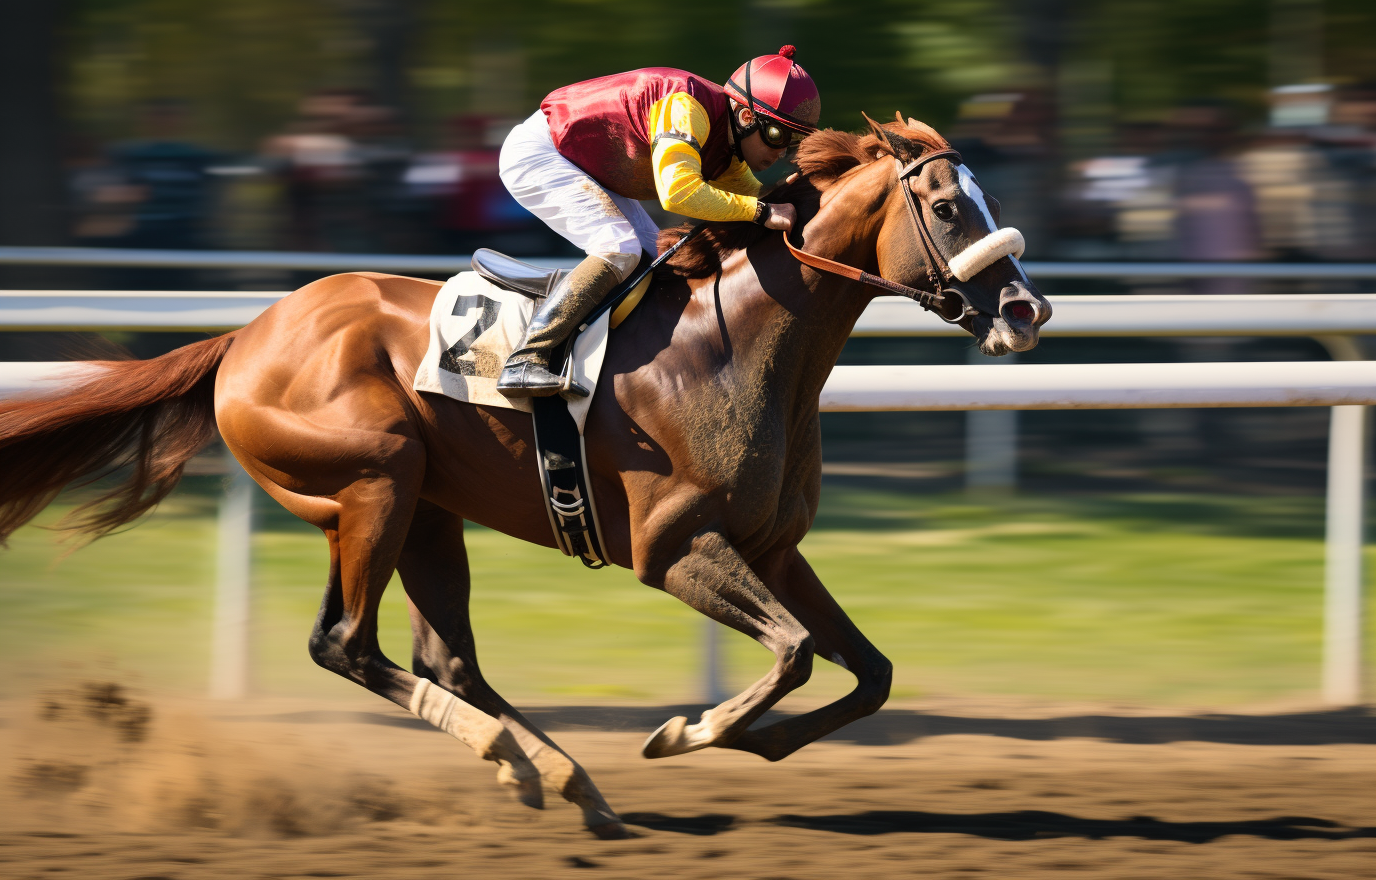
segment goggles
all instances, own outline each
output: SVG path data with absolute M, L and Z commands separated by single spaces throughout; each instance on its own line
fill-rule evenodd
M 794 131 L 772 121 L 764 121 L 757 126 L 763 143 L 773 149 L 782 149 L 794 145 L 796 136 Z

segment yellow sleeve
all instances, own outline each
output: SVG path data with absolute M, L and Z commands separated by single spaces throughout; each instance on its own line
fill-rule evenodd
M 712 221 L 748 221 L 754 218 L 759 203 L 753 194 L 710 184 L 702 176 L 700 150 L 710 131 L 710 124 L 706 111 L 699 102 L 686 93 L 674 93 L 655 103 L 650 110 L 649 128 L 652 144 L 652 159 L 656 188 L 662 206 L 667 210 L 697 219 Z M 747 184 L 741 178 L 734 164 L 722 179 L 734 187 L 744 188 Z
M 726 173 L 711 181 L 711 185 L 727 192 L 750 196 L 758 196 L 762 186 L 760 181 L 755 177 L 747 164 L 739 159 L 734 159 Z

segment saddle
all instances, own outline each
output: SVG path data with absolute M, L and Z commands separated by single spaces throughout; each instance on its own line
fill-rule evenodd
M 487 248 L 479 248 L 473 255 L 471 261 L 472 269 L 481 277 L 500 288 L 523 295 L 538 302 L 549 294 L 571 270 L 537 266 Z M 653 276 L 648 270 L 658 263 L 642 252 L 640 263 L 628 279 L 611 290 L 599 308 L 582 323 L 577 332 L 584 330 L 607 308 L 613 308 L 610 325 L 614 329 L 633 311 L 648 290 Z
M 571 270 L 565 269 L 552 269 L 533 265 L 487 248 L 481 248 L 474 252 L 471 262 L 472 269 L 482 277 L 500 288 L 524 295 L 532 299 L 538 300 L 546 297 Z

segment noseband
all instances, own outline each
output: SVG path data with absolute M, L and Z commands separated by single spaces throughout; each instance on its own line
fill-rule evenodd
M 932 290 L 921 290 L 891 281 L 848 265 L 812 254 L 794 247 L 789 240 L 787 230 L 783 235 L 786 246 L 796 259 L 812 268 L 852 279 L 913 300 L 925 309 L 935 313 L 948 323 L 957 323 L 975 314 L 981 314 L 958 289 L 948 287 L 955 277 L 931 234 L 909 180 L 918 175 L 927 163 L 940 158 L 950 158 L 956 164 L 963 163 L 960 154 L 955 149 L 943 149 L 924 154 L 905 165 L 896 157 L 898 183 L 902 191 L 919 239 L 926 253 L 927 277 Z M 948 289 L 962 300 L 961 314 L 954 318 L 947 318 L 943 309 Z

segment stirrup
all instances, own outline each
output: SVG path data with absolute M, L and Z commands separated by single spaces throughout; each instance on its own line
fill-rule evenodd
M 508 366 L 504 366 L 496 385 L 498 392 L 509 398 L 548 397 L 561 394 L 567 398 L 587 398 L 591 392 L 579 383 L 574 381 L 569 373 L 557 374 L 540 364 L 528 362 L 522 362 Z M 537 368 L 550 378 L 528 376 L 531 368 Z M 519 369 L 519 374 L 513 375 L 509 383 L 503 383 L 509 371 L 515 374 Z
M 568 349 L 560 376 L 561 382 L 560 394 L 567 400 L 571 402 L 589 397 L 591 393 L 588 389 L 573 379 L 573 359 L 572 350 L 577 334 L 575 334 L 575 338 L 568 341 Z

